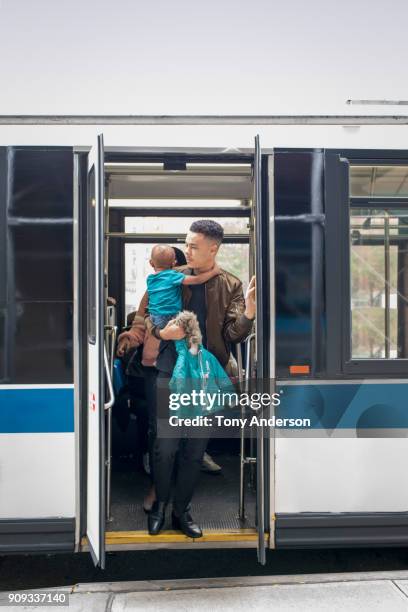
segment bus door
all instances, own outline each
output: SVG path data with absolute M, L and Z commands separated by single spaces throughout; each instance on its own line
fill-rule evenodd
M 87 350 L 88 356 L 87 403 L 87 537 L 94 564 L 104 569 L 105 563 L 105 522 L 106 518 L 105 495 L 105 411 L 113 404 L 113 396 L 108 359 L 104 339 L 104 312 L 105 308 L 104 273 L 104 225 L 105 221 L 104 206 L 104 151 L 103 136 L 99 135 L 96 145 L 91 149 L 88 158 L 87 240 Z M 105 373 L 108 387 L 107 395 L 105 393 Z M 109 396 L 105 404 L 105 395 Z
M 265 211 L 266 199 L 262 199 L 262 158 L 258 134 L 255 139 L 253 174 L 253 215 L 254 239 L 254 267 L 256 275 L 256 306 L 255 339 L 254 346 L 255 350 L 253 371 L 257 381 L 256 386 L 258 392 L 270 392 L 266 373 L 265 352 L 265 344 L 268 336 L 265 307 L 267 281 L 265 229 L 269 221 Z M 257 493 L 256 504 L 256 520 L 258 535 L 258 545 L 257 550 L 258 560 L 263 566 L 266 562 L 265 539 L 265 519 L 266 487 L 267 474 L 265 468 L 265 449 L 268 436 L 267 427 L 256 426 L 256 489 Z

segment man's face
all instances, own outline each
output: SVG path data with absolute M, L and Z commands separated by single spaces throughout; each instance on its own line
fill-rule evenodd
M 205 268 L 213 264 L 218 249 L 218 245 L 203 234 L 189 231 L 186 237 L 186 243 L 185 252 L 188 266 L 193 269 L 200 268 Z

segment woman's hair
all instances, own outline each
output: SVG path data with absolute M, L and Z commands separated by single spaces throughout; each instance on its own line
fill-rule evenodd
M 182 250 L 177 247 L 173 247 L 175 254 L 176 262 L 176 266 L 180 266 L 188 264 L 185 256 Z

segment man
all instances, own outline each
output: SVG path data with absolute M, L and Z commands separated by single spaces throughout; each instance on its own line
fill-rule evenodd
M 183 287 L 183 307 L 197 315 L 205 347 L 215 355 L 221 364 L 228 372 L 230 368 L 230 344 L 240 342 L 250 333 L 255 315 L 255 279 L 252 279 L 244 299 L 241 280 L 222 269 L 219 274 L 204 284 L 187 287 Z M 165 521 L 165 511 L 169 496 L 176 452 L 180 449 L 173 504 L 173 526 L 190 537 L 201 537 L 202 532 L 189 513 L 190 503 L 199 474 L 208 439 L 208 428 L 202 428 L 199 437 L 189 437 L 188 432 L 178 427 L 171 437 L 160 429 L 161 418 L 157 418 L 158 429 L 153 451 L 154 480 L 157 498 L 148 517 L 149 534 L 155 535 L 159 533 Z M 177 268 L 186 274 L 198 274 L 212 269 L 223 238 L 223 228 L 216 221 L 200 220 L 192 224 L 186 238 L 186 253 L 187 265 Z M 174 341 L 184 337 L 184 330 L 170 322 L 162 329 L 155 328 L 147 318 L 146 325 L 154 336 L 161 340 L 156 366 L 157 371 L 155 396 L 156 402 L 155 411 L 159 410 L 157 389 L 166 388 L 177 358 Z M 119 343 L 132 344 L 133 339 L 131 330 L 119 336 Z M 168 416 L 168 403 L 161 412 Z M 166 404 L 166 394 L 161 398 Z

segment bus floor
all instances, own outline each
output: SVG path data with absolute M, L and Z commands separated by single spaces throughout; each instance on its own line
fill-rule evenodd
M 216 475 L 202 472 L 192 501 L 191 513 L 196 522 L 205 530 L 225 531 L 255 528 L 255 492 L 247 482 L 245 488 L 245 506 L 246 518 L 243 522 L 238 518 L 239 502 L 239 470 L 240 460 L 239 455 L 234 455 L 230 453 L 216 454 L 214 458 L 222 467 L 222 472 Z M 124 457 L 118 457 L 113 460 L 112 471 L 112 487 L 111 520 L 107 521 L 106 529 L 110 532 L 123 531 L 143 531 L 147 529 L 147 515 L 143 509 L 143 499 L 150 486 L 150 479 L 135 462 Z M 166 515 L 166 523 L 163 530 L 171 530 L 171 502 Z

